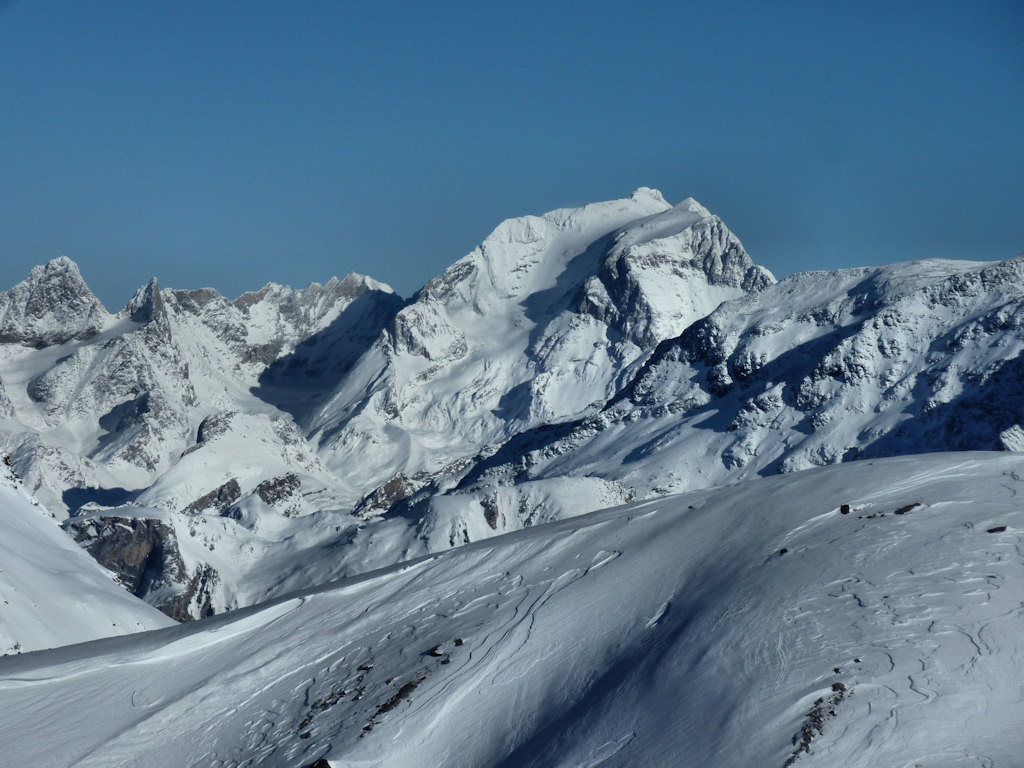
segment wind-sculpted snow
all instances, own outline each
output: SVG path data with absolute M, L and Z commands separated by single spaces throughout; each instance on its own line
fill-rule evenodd
M 80 766 L 309 766 L 322 758 L 332 766 L 726 766 L 1016 766 L 1024 743 L 1019 726 L 1024 628 L 1021 610 L 1024 459 L 1016 454 L 950 454 L 852 463 L 620 507 L 504 536 L 191 625 L 0 660 L 0 742 L 10 765 Z

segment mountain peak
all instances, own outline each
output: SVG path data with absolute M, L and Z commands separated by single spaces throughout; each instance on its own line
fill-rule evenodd
M 34 267 L 26 279 L 7 292 L 0 294 L 0 342 L 11 342 L 40 347 L 64 343 L 71 340 L 88 338 L 100 331 L 109 318 L 109 314 L 84 281 L 76 263 L 66 256 L 60 256 L 43 265 Z
M 712 214 L 708 209 L 692 197 L 688 197 L 676 206 L 675 209 L 686 210 L 700 216 L 702 218 L 709 218 Z
M 650 187 L 643 186 L 635 189 L 630 198 L 631 200 L 638 201 L 643 199 L 647 199 L 662 203 L 668 204 L 662 193 L 658 190 Z
M 78 265 L 65 254 L 49 261 L 45 264 L 34 267 L 30 272 L 26 282 L 36 284 L 46 281 L 51 281 L 62 279 L 72 282 L 84 284 Z
M 124 314 L 128 314 L 133 322 L 147 323 L 164 316 L 164 307 L 157 279 L 153 277 L 144 287 L 139 289 L 124 310 Z

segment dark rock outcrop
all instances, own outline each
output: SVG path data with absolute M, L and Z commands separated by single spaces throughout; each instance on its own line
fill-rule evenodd
M 119 581 L 128 591 L 152 604 L 159 610 L 177 621 L 188 621 L 213 614 L 212 591 L 218 579 L 217 573 L 208 564 L 189 572 L 181 556 L 173 527 L 158 519 L 110 516 L 71 518 L 63 524 L 68 533 L 102 565 L 115 573 Z
M 197 514 L 211 510 L 219 513 L 223 513 L 242 496 L 238 481 L 233 478 L 225 483 L 205 494 L 191 503 L 182 511 L 186 514 Z
M 301 487 L 301 480 L 293 472 L 283 476 L 261 482 L 254 491 L 264 503 L 273 506 L 289 499 L 297 493 Z

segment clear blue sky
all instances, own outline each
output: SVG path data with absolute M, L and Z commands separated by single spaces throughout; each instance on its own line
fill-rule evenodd
M 1020 0 L 808 2 L 387 2 L 364 3 L 153 0 L 0 0 L 0 290 L 21 281 L 31 266 L 64 254 L 78 262 L 89 284 L 112 310 L 121 307 L 151 276 L 176 289 L 211 286 L 232 297 L 272 281 L 300 286 L 355 270 L 389 283 L 405 296 L 477 245 L 503 218 L 629 195 L 636 186 L 657 186 L 672 203 L 693 195 L 725 220 L 756 260 L 781 276 L 806 269 L 867 265 L 930 256 L 1000 260 L 1024 252 L 1024 4 Z

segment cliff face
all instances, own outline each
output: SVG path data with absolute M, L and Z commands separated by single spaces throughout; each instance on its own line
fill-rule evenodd
M 137 597 L 147 598 L 149 603 L 175 621 L 187 621 L 211 615 L 210 591 L 216 581 L 216 574 L 209 568 L 198 568 L 191 572 L 186 568 L 177 545 L 176 535 L 172 528 L 160 520 L 143 518 L 91 516 L 68 520 L 64 525 L 76 542 L 92 555 L 97 562 L 116 574 L 122 586 Z

